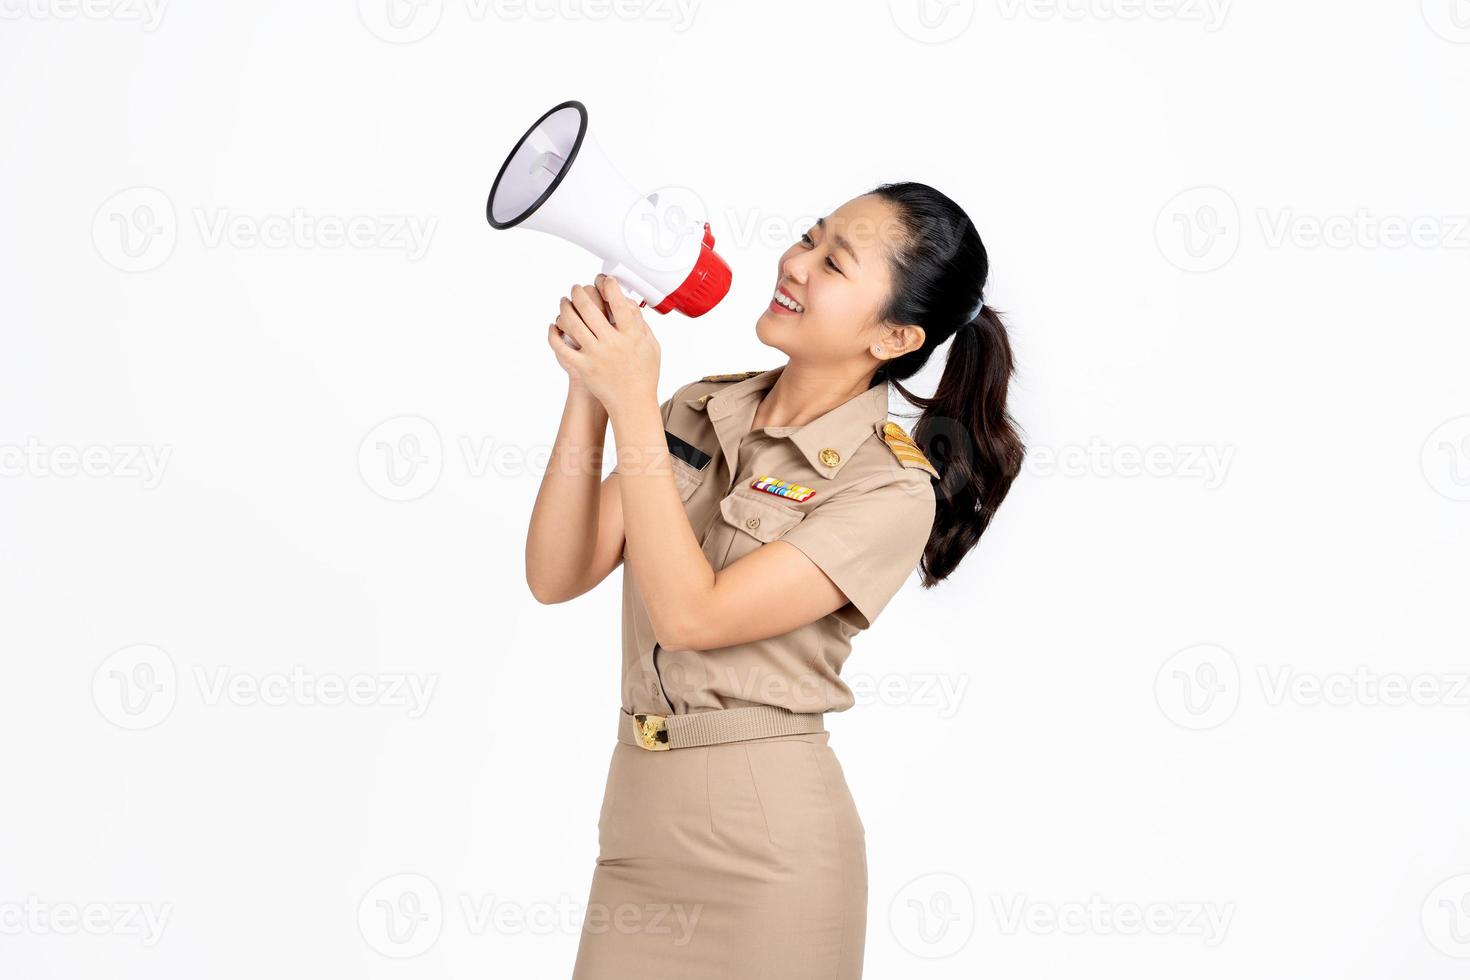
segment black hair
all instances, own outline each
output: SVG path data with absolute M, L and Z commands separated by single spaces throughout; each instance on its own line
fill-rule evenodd
M 902 243 L 888 255 L 894 275 L 891 295 L 878 320 L 898 324 L 918 324 L 925 332 L 921 347 L 880 364 L 872 384 L 890 381 L 906 399 L 922 410 L 910 434 L 938 471 L 935 522 L 919 565 L 923 587 L 930 587 L 950 575 L 964 556 L 976 545 L 1018 475 L 1025 448 L 1018 428 L 1005 405 L 1015 361 L 1001 314 L 986 304 L 974 318 L 969 315 L 982 300 L 989 270 L 988 254 L 971 219 L 954 201 L 931 186 L 915 182 L 884 183 L 868 192 L 893 205 L 902 233 Z M 921 371 L 936 348 L 952 339 L 943 372 L 932 398 L 915 395 L 898 383 Z

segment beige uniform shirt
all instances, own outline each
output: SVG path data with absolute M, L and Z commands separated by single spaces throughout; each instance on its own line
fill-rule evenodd
M 934 468 L 899 426 L 888 420 L 888 384 L 883 382 L 802 426 L 750 428 L 759 402 L 785 367 L 765 371 L 711 376 L 681 387 L 661 406 L 673 471 L 688 518 L 713 569 L 718 571 L 765 544 L 782 539 L 801 551 L 840 588 L 850 601 L 830 615 L 786 633 L 748 643 L 708 650 L 671 650 L 658 645 L 634 576 L 624 565 L 622 709 L 630 712 L 677 713 L 769 703 L 800 712 L 842 711 L 854 705 L 852 692 L 839 676 L 855 635 L 869 626 L 918 564 L 935 516 Z M 795 486 L 791 496 L 773 495 L 752 485 L 768 476 Z

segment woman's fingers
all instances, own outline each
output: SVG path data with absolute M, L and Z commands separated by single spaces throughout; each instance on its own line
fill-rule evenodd
M 638 308 L 622 291 L 616 280 L 612 276 L 601 275 L 598 280 L 599 294 L 607 304 L 613 321 L 624 325 L 618 328 L 625 331 L 632 329 L 636 331 L 636 327 L 641 321 L 641 316 L 638 312 Z
M 612 328 L 604 312 L 603 298 L 594 285 L 574 285 L 569 294 L 572 304 L 590 331 L 600 339 Z
M 569 297 L 563 296 L 559 303 L 560 311 L 556 323 L 564 333 L 573 339 L 581 347 L 585 347 L 591 343 L 595 343 L 597 339 L 595 335 L 585 322 L 580 313 Z
M 579 350 L 574 341 L 564 335 L 557 324 L 554 322 L 548 325 L 548 343 L 559 362 L 565 369 L 571 370 L 573 366 L 572 352 Z

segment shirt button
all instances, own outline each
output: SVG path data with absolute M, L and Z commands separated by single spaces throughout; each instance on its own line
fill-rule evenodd
M 836 450 L 832 448 L 823 448 L 819 454 L 819 459 L 825 466 L 834 467 L 838 465 L 841 460 L 840 453 Z
M 760 518 L 756 516 L 752 516 L 747 519 L 745 523 L 748 528 L 755 529 L 759 527 L 760 522 Z

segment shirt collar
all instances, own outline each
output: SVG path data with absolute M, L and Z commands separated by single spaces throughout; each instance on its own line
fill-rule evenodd
M 881 382 L 812 420 L 781 435 L 794 444 L 817 472 L 828 478 L 835 477 L 866 439 L 878 432 L 888 416 L 888 382 Z M 782 365 L 685 401 L 687 407 L 707 412 L 729 460 L 735 458 L 731 450 L 750 430 L 761 393 L 772 387 L 786 365 Z

